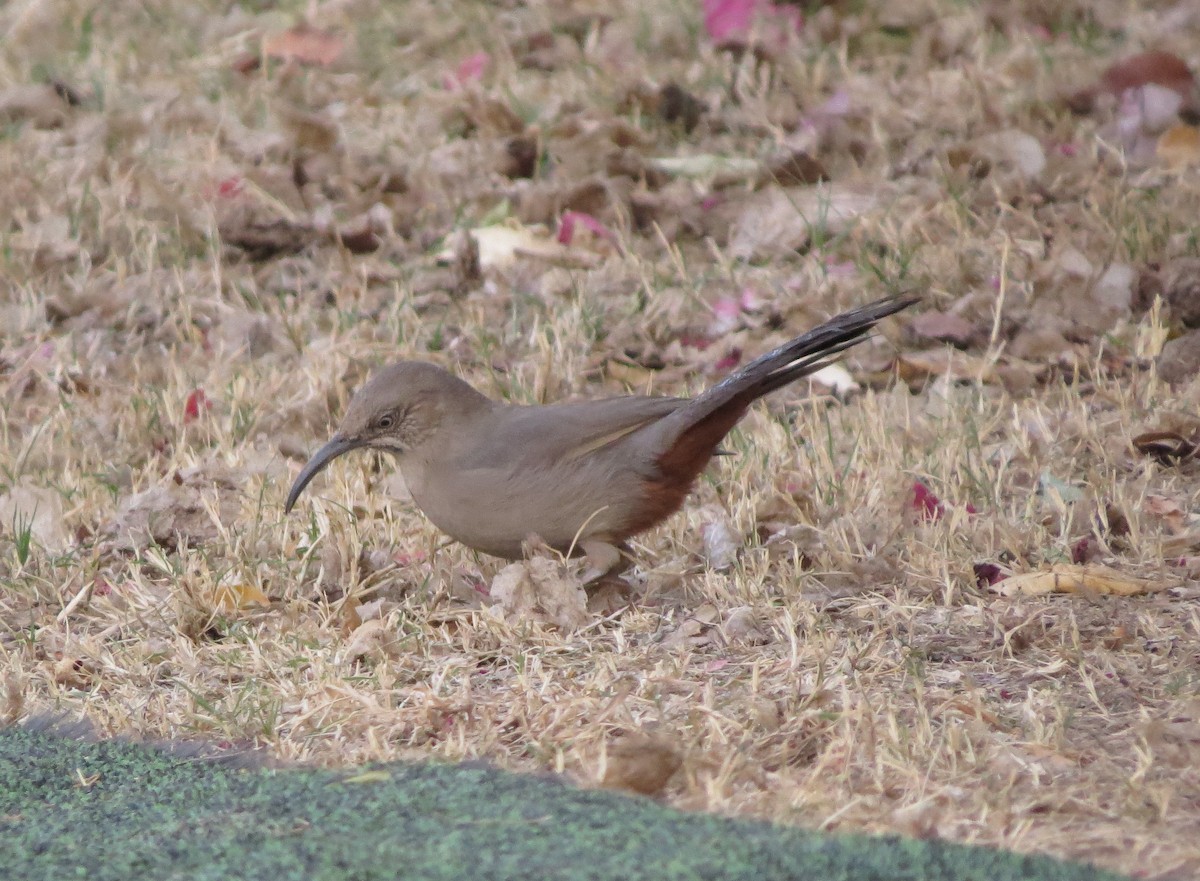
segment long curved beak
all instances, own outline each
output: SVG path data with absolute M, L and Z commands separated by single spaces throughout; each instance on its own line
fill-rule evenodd
M 306 464 L 292 486 L 285 504 L 285 514 L 289 513 L 298 498 L 310 481 L 332 461 L 343 454 L 363 445 L 358 442 L 335 435 L 332 439 L 318 450 Z

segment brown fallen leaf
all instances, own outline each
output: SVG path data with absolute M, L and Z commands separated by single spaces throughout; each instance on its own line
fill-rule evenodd
M 690 133 L 697 125 L 701 117 L 708 109 L 706 105 L 674 81 L 663 85 L 658 94 L 657 110 L 660 117 L 668 123 L 679 122 L 685 132 Z
M 604 771 L 601 786 L 610 789 L 619 789 L 649 796 L 659 795 L 682 764 L 682 757 L 676 747 L 664 737 L 633 734 L 622 738 L 606 749 Z
M 1157 360 L 1158 375 L 1171 386 L 1180 385 L 1190 380 L 1200 372 L 1200 327 L 1167 342 Z
M 341 55 L 346 44 L 343 38 L 332 32 L 315 28 L 308 24 L 302 23 L 286 30 L 265 36 L 262 42 L 263 55 L 283 61 L 309 65 L 328 66 L 334 63 Z
M 1181 257 L 1166 262 L 1155 275 L 1160 284 L 1158 292 L 1170 308 L 1172 319 L 1187 327 L 1200 327 L 1200 258 L 1190 257 Z
M 362 623 L 353 631 L 348 640 L 344 656 L 351 664 L 364 659 L 374 659 L 379 660 L 396 657 L 401 650 L 400 640 L 381 618 L 373 618 Z
M 1131 440 L 1136 452 L 1153 457 L 1161 464 L 1167 466 L 1177 465 L 1196 456 L 1197 451 L 1200 450 L 1200 437 L 1187 437 L 1175 431 L 1154 431 L 1141 434 Z
M 824 166 L 806 151 L 796 150 L 768 160 L 760 172 L 757 183 L 760 187 L 775 184 L 785 187 L 812 185 L 828 181 L 830 177 Z
M 222 241 L 241 250 L 253 261 L 267 260 L 279 255 L 301 252 L 318 239 L 317 233 L 310 225 L 284 218 L 260 219 L 253 216 L 232 213 L 220 220 L 218 225 Z
M 553 625 L 564 631 L 573 631 L 588 622 L 587 599 L 581 580 L 573 575 L 568 566 L 549 556 L 534 556 L 527 560 L 512 563 L 502 569 L 493 579 L 489 593 L 496 602 L 491 608 L 509 621 L 536 620 Z
M 245 474 L 220 466 L 198 466 L 179 471 L 159 484 L 122 500 L 116 515 L 104 528 L 114 551 L 136 551 L 155 543 L 165 547 L 200 546 L 219 538 L 222 524 L 234 524 L 240 511 L 240 494 L 244 488 Z
M 683 620 L 675 630 L 665 636 L 662 641 L 662 646 L 670 648 L 686 646 L 694 648 L 709 644 L 713 641 L 713 628 L 720 616 L 719 611 L 712 603 L 704 603 L 689 617 Z
M 979 381 L 993 384 L 997 379 L 994 363 L 982 357 L 971 355 L 949 347 L 938 349 L 903 353 L 896 362 L 900 377 L 908 383 L 946 376 L 955 381 Z
M 742 536 L 735 530 L 729 518 L 721 508 L 711 506 L 702 512 L 704 521 L 701 531 L 703 539 L 703 556 L 709 567 L 716 571 L 723 571 L 733 565 L 744 544 Z
M 1004 731 L 1010 730 L 1009 726 L 1002 722 L 996 714 L 963 698 L 952 698 L 941 706 L 938 710 L 939 713 L 953 711 L 978 720 L 997 730 Z
M 968 346 L 976 335 L 976 327 L 957 314 L 935 311 L 928 311 L 915 316 L 909 323 L 910 332 L 920 338 L 949 342 L 960 348 Z
M 256 585 L 242 580 L 229 583 L 222 583 L 217 586 L 215 594 L 215 601 L 217 610 L 228 613 L 257 606 L 262 607 L 270 607 L 270 598 Z
M 1193 75 L 1185 61 L 1175 54 L 1164 51 L 1148 51 L 1125 58 L 1111 65 L 1100 77 L 1099 85 L 1102 90 L 1118 95 L 1129 89 L 1136 88 L 1149 84 L 1164 86 L 1178 92 L 1185 98 L 1189 95 L 1195 83 Z
M 972 146 L 974 152 L 994 166 L 1002 163 L 1016 170 L 1023 178 L 1035 178 L 1043 171 L 1047 163 L 1045 152 L 1039 140 L 1032 135 L 1017 129 L 1007 129 L 979 137 Z
M 751 606 L 740 606 L 731 610 L 721 628 L 721 632 L 727 642 L 732 644 L 761 645 L 771 642 L 771 637 L 764 629 L 764 625 L 758 613 Z
M 580 268 L 593 268 L 601 262 L 601 256 L 578 245 L 564 245 L 552 238 L 547 230 L 540 226 L 494 225 L 470 230 L 470 235 L 477 242 L 479 265 L 482 270 L 502 269 L 512 265 L 520 258 L 542 261 L 553 265 Z M 455 259 L 455 254 L 451 251 L 439 255 L 439 259 L 449 263 Z
M 1182 123 L 1172 126 L 1162 133 L 1156 144 L 1156 155 L 1169 166 L 1178 167 L 1200 163 L 1200 128 Z
M 70 104 L 54 86 L 47 84 L 16 85 L 0 91 L 0 124 L 30 122 L 33 127 L 40 129 L 51 129 L 60 127 L 67 121 Z
M 1180 535 L 1185 532 L 1189 511 L 1179 500 L 1156 494 L 1146 495 L 1142 503 L 1142 511 L 1147 514 L 1163 522 L 1171 532 Z
M 1130 596 L 1156 592 L 1166 589 L 1167 584 L 1133 577 L 1108 567 L 1096 565 L 1085 566 L 1060 564 L 1041 571 L 1014 575 L 992 586 L 992 590 L 1004 596 L 1024 595 L 1029 596 L 1039 596 L 1055 593 L 1086 593 L 1107 595 Z
M 1095 84 L 1067 98 L 1067 105 L 1076 113 L 1089 113 L 1096 107 L 1098 96 L 1105 95 L 1121 96 L 1126 92 L 1150 86 L 1160 87 L 1172 90 L 1185 100 L 1192 96 L 1195 80 L 1186 62 L 1175 54 L 1164 51 L 1149 51 L 1130 56 L 1113 63 L 1102 73 Z
M 769 188 L 753 194 L 734 207 L 741 210 L 734 223 L 729 245 L 731 254 L 739 259 L 764 259 L 794 253 L 807 245 L 813 235 L 830 236 L 846 231 L 863 215 L 875 209 L 879 203 L 878 197 L 871 191 L 838 185 L 822 184 L 809 187 Z

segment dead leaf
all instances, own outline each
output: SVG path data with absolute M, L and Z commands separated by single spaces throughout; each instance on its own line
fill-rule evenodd
M 975 326 L 957 314 L 935 311 L 927 311 L 913 317 L 908 325 L 911 333 L 920 338 L 953 343 L 956 347 L 964 348 L 970 344 L 977 334 Z
M 0 124 L 7 124 L 29 122 L 37 129 L 51 129 L 61 127 L 67 121 L 69 114 L 69 105 L 51 84 L 31 84 L 14 86 L 0 91 Z
M 1132 443 L 1137 452 L 1153 457 L 1163 466 L 1174 466 L 1194 457 L 1200 448 L 1200 437 L 1186 437 L 1175 431 L 1154 431 L 1141 434 L 1132 439 Z
M 715 623 L 719 618 L 719 611 L 712 603 L 704 603 L 690 616 L 684 619 L 675 630 L 665 636 L 661 644 L 665 647 L 689 646 L 694 648 L 712 643 L 712 629 Z
M 246 581 L 233 581 L 218 583 L 215 595 L 215 602 L 217 610 L 228 613 L 257 606 L 262 607 L 270 607 L 270 598 L 256 585 Z
M 1164 522 L 1167 527 L 1175 534 L 1182 534 L 1185 530 L 1189 512 L 1178 500 L 1160 495 L 1149 495 L 1143 500 L 1142 507 L 1143 512 Z
M 907 382 L 917 382 L 946 376 L 953 381 L 978 381 L 993 384 L 997 379 L 994 362 L 950 347 L 917 352 L 906 352 L 900 355 L 896 362 L 900 377 Z
M 366 659 L 380 660 L 397 657 L 400 653 L 401 647 L 400 642 L 396 635 L 386 624 L 382 618 L 372 618 L 360 624 L 350 635 L 343 655 L 351 664 Z
M 1200 329 L 1196 329 L 1166 343 L 1157 360 L 1157 366 L 1160 377 L 1171 386 L 1181 385 L 1200 373 Z
M 657 93 L 656 109 L 660 117 L 667 123 L 680 123 L 685 132 L 689 133 L 696 127 L 701 117 L 707 110 L 707 106 L 676 82 L 667 82 Z
M 1101 74 L 1099 85 L 1102 90 L 1118 95 L 1128 90 L 1151 84 L 1156 84 L 1173 90 L 1186 98 L 1194 87 L 1194 78 L 1186 62 L 1176 55 L 1165 51 L 1148 51 L 1131 56 L 1114 63 Z
M 829 180 L 829 174 L 821 163 L 804 150 L 796 150 L 767 161 L 760 171 L 758 177 L 759 187 L 773 184 L 784 187 L 805 186 L 818 184 Z
M 1130 92 L 1149 86 L 1175 92 L 1182 101 L 1193 100 L 1195 81 L 1187 63 L 1177 55 L 1164 51 L 1149 51 L 1130 56 L 1113 63 L 1102 73 L 1095 84 L 1070 96 L 1066 100 L 1069 107 L 1076 113 L 1088 113 L 1096 108 L 1098 97 L 1110 95 L 1122 98 Z
M 991 133 L 978 139 L 973 143 L 976 153 L 996 163 L 1006 163 L 1012 166 L 1025 178 L 1036 178 L 1046 167 L 1046 154 L 1037 138 L 1016 128 Z
M 94 683 L 97 671 L 94 664 L 75 654 L 64 651 L 58 659 L 54 662 L 52 670 L 53 681 L 67 688 L 84 689 L 90 688 Z
M 874 194 L 837 185 L 819 185 L 805 188 L 771 188 L 754 194 L 737 205 L 739 212 L 733 226 L 730 243 L 730 252 L 739 259 L 765 259 L 794 253 L 807 245 L 814 234 L 825 236 L 836 235 L 848 229 L 857 218 L 875 208 L 879 201 Z
M 1200 128 L 1184 124 L 1176 124 L 1169 128 L 1159 137 L 1156 147 L 1156 155 L 1167 164 L 1173 167 L 1192 165 L 1200 162 Z
M 571 632 L 588 622 L 587 599 L 582 583 L 566 565 L 548 556 L 538 556 L 505 566 L 491 582 L 490 595 L 497 603 L 491 607 L 508 620 L 515 621 L 534 619 L 554 625 L 563 631 Z
M 248 258 L 255 261 L 264 261 L 280 255 L 300 252 L 314 243 L 317 239 L 316 231 L 309 224 L 280 217 L 270 218 L 260 217 L 248 212 L 230 211 L 218 220 L 218 225 L 222 241 L 245 252 Z
M 717 571 L 728 569 L 736 560 L 739 553 L 743 546 L 742 538 L 734 529 L 728 517 L 719 509 L 712 508 L 708 510 L 702 530 L 704 548 L 703 555 L 709 567 Z
M 341 55 L 345 47 L 345 41 L 337 34 L 302 23 L 286 30 L 265 36 L 262 42 L 263 55 L 286 62 L 295 62 L 306 65 L 328 66 L 334 63 Z
M 520 258 L 528 258 L 558 266 L 582 268 L 592 268 L 601 262 L 600 256 L 577 245 L 567 245 L 554 240 L 542 226 L 494 225 L 470 230 L 470 234 L 476 241 L 479 251 L 479 265 L 484 270 L 502 269 L 511 266 Z M 439 255 L 439 259 L 453 260 L 453 253 Z
M 838 397 L 842 397 L 852 394 L 861 390 L 861 386 L 842 364 L 829 364 L 806 377 L 811 385 L 817 385 L 829 390 Z
M 1190 257 L 1181 257 L 1169 261 L 1163 265 L 1156 275 L 1161 284 L 1161 296 L 1171 310 L 1171 318 L 1186 327 L 1200 327 L 1200 258 Z
M 292 149 L 308 150 L 314 153 L 325 154 L 334 152 L 341 142 L 342 138 L 340 125 L 327 113 L 312 112 L 288 105 L 284 105 L 275 110 L 284 131 L 290 136 Z M 297 173 L 307 176 L 307 171 L 302 168 Z M 297 186 L 302 186 L 303 182 L 297 182 Z
M 221 535 L 220 524 L 233 524 L 240 513 L 239 495 L 246 477 L 222 466 L 206 466 L 180 470 L 163 483 L 124 499 L 115 516 L 104 528 L 115 550 L 126 551 L 140 550 L 151 544 L 173 547 L 178 545 L 199 546 L 213 541 Z
M 604 788 L 623 790 L 653 797 L 661 793 L 671 778 L 682 765 L 682 756 L 674 744 L 662 736 L 653 737 L 641 734 L 626 735 L 606 748 L 603 778 L 601 784 Z
M 1111 568 L 1097 565 L 1083 566 L 1060 564 L 1046 570 L 1010 576 L 992 586 L 992 590 L 1004 596 L 1024 595 L 1029 596 L 1039 596 L 1055 593 L 1086 593 L 1102 595 L 1132 596 L 1161 591 L 1169 586 L 1164 582 L 1156 582 L 1132 577 Z
M 771 642 L 771 638 L 765 629 L 757 612 L 751 606 L 741 606 L 730 610 L 721 629 L 722 634 L 727 642 L 731 644 L 762 645 Z
M 747 157 L 727 156 L 712 154 L 698 154 L 689 156 L 650 158 L 647 162 L 647 167 L 665 174 L 694 179 L 719 179 L 727 182 L 750 179 L 759 173 L 761 167 L 758 161 Z

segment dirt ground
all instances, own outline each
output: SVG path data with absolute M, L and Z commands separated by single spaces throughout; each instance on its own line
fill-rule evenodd
M 1200 8 L 1189 2 L 734 2 L 142 2 L 15 0 L 0 9 L 0 718 L 54 710 L 85 716 L 105 733 L 260 744 L 281 760 L 341 766 L 373 759 L 472 759 L 653 793 L 674 805 L 821 829 L 940 837 L 1081 859 L 1144 878 L 1200 875 L 1200 331 L 1200 97 Z M 744 419 L 682 513 L 638 539 L 628 583 L 582 592 L 578 566 L 545 559 L 511 568 L 448 542 L 413 508 L 389 462 L 366 453 L 338 460 L 285 518 L 283 496 L 372 367 L 402 356 L 439 362 L 494 397 L 541 402 L 634 392 L 689 393 L 839 310 L 908 290 L 924 297 L 820 381 L 779 392 Z

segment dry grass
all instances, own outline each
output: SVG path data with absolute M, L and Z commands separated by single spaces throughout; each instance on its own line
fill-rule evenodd
M 1176 560 L 1194 553 L 1200 465 L 1165 468 L 1132 453 L 1129 437 L 1196 412 L 1200 383 L 1169 389 L 1151 366 L 1166 332 L 1158 311 L 1087 327 L 1089 286 L 1046 269 L 1068 243 L 1097 265 L 1143 266 L 1195 253 L 1196 171 L 1123 173 L 1095 118 L 1073 117 L 1055 102 L 1068 84 L 1089 82 L 1108 60 L 1149 45 L 1192 54 L 1200 24 L 1183 6 L 1137 10 L 1118 2 L 977 6 L 932 0 L 900 21 L 887 3 L 833 5 L 775 65 L 711 48 L 693 3 L 605 5 L 607 25 L 554 4 L 312 3 L 313 22 L 349 39 L 332 67 L 233 69 L 263 36 L 295 23 L 302 4 L 29 2 L 0 8 L 0 85 L 60 80 L 78 91 L 79 107 L 40 100 L 0 121 L 0 240 L 3 510 L 0 661 L 9 717 L 51 708 L 88 715 L 104 732 L 258 741 L 282 758 L 339 765 L 391 757 L 483 758 L 509 768 L 564 770 L 591 781 L 621 755 L 619 735 L 645 734 L 676 747 L 684 766 L 665 791 L 670 803 L 822 828 L 932 835 L 1086 859 L 1147 878 L 1200 874 L 1200 593 Z M 600 595 L 587 625 L 573 632 L 493 611 L 481 592 L 500 567 L 438 537 L 370 456 L 337 463 L 287 520 L 280 503 L 300 460 L 321 441 L 370 366 L 401 355 L 439 360 L 490 393 L 537 401 L 620 393 L 632 382 L 675 393 L 701 386 L 730 351 L 760 352 L 835 310 L 907 287 L 926 291 L 928 309 L 958 306 L 981 333 L 967 351 L 1002 368 L 993 382 L 945 375 L 898 383 L 883 372 L 845 404 L 798 389 L 779 394 L 746 419 L 684 513 L 640 540 L 632 600 Z M 735 260 L 728 228 L 750 191 L 733 183 L 709 213 L 697 207 L 711 182 L 645 183 L 612 170 L 631 156 L 769 156 L 838 88 L 853 108 L 813 148 L 835 184 L 877 193 L 879 202 L 848 227 L 765 259 Z M 505 201 L 521 220 L 552 219 L 564 205 L 598 214 L 623 247 L 583 246 L 587 269 L 527 260 L 477 276 L 436 256 Z M 1084 538 L 1098 561 L 1169 588 L 1144 596 L 1005 598 L 976 584 L 977 562 L 1025 571 L 1071 558 Z M 1006 166 L 956 165 L 967 144 L 1015 128 L 1053 146 L 1035 181 Z M 1026 354 L 1037 379 L 1000 354 L 1045 319 L 1036 304 L 1062 302 L 1058 326 L 1079 332 L 1062 350 Z M 920 348 L 900 318 L 847 361 L 859 379 Z M 661 121 L 644 98 L 673 79 L 711 109 L 693 132 Z M 504 176 L 506 141 L 518 130 L 552 155 L 531 183 Z M 127 538 L 129 500 L 154 489 L 160 545 Z M 220 239 L 264 233 L 302 249 L 252 260 Z M 482 81 L 455 92 L 442 83 L 460 60 L 483 49 L 492 55 Z M 715 334 L 711 304 L 748 288 L 759 302 Z M 704 536 L 726 533 L 744 547 L 726 570 L 706 565 Z M 375 222 L 380 248 L 353 254 L 325 232 L 358 228 Z M 939 520 L 914 517 L 913 482 L 924 481 L 947 505 Z M 704 350 L 678 340 L 714 334 Z

